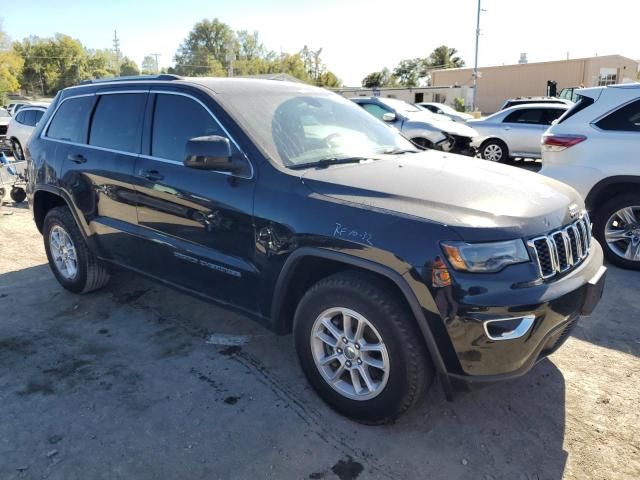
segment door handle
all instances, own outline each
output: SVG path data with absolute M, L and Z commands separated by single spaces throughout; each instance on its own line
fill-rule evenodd
M 68 160 L 74 163 L 79 164 L 86 163 L 87 161 L 86 157 L 85 157 L 81 154 L 77 154 L 73 155 L 71 154 L 67 156 L 67 160 Z
M 153 181 L 157 181 L 162 180 L 164 179 L 164 175 L 163 175 L 159 172 L 156 170 L 143 170 L 140 175 L 147 179 Z

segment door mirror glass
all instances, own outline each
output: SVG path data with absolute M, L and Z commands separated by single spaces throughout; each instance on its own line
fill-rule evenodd
M 214 135 L 210 136 L 196 137 L 189 140 L 186 147 L 184 163 L 186 167 L 197 169 L 233 173 L 238 173 L 244 169 L 244 162 L 234 160 L 229 140 L 224 137 Z
M 392 122 L 396 120 L 396 115 L 395 113 L 387 112 L 388 113 L 384 113 L 382 117 L 383 121 L 388 122 Z

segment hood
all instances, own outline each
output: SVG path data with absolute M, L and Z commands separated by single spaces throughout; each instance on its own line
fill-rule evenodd
M 12 117 L 0 117 L 0 125 L 8 125 L 11 120 Z
M 437 117 L 442 117 L 442 115 L 435 115 L 425 111 L 419 112 L 407 112 L 402 114 L 408 119 L 405 123 L 413 124 L 424 123 L 428 124 L 437 129 L 452 135 L 462 136 L 472 138 L 478 136 L 478 133 L 472 128 L 467 125 L 452 121 L 452 120 L 446 116 L 447 120 L 441 120 Z
M 511 166 L 431 150 L 367 163 L 342 165 L 321 169 L 311 169 L 304 172 L 302 180 L 313 192 L 338 200 L 358 204 L 365 208 L 382 209 L 454 227 L 463 239 L 469 238 L 477 241 L 527 237 L 540 234 L 570 223 L 569 206 L 573 204 L 582 209 L 583 203 L 576 191 L 564 184 L 549 178 Z M 476 230 L 472 237 L 468 237 L 469 229 Z

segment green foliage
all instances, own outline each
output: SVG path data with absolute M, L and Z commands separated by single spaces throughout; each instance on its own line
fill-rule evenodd
M 414 58 L 400 61 L 393 71 L 393 75 L 398 79 L 399 84 L 405 87 L 414 87 L 419 85 L 420 79 L 424 76 L 425 66 L 425 59 L 419 58 Z
M 226 24 L 216 19 L 210 20 L 206 19 L 196 23 L 178 50 L 175 56 L 175 73 L 187 76 L 220 76 L 225 74 L 223 66 L 227 61 L 227 56 L 234 56 L 238 48 L 238 42 L 232 29 Z
M 142 74 L 149 75 L 157 73 L 158 67 L 156 64 L 156 60 L 154 56 L 148 55 L 144 57 L 141 66 Z
M 120 76 L 132 76 L 139 75 L 140 71 L 137 64 L 132 60 L 125 56 L 120 65 Z
M 466 111 L 465 102 L 464 98 L 460 97 L 456 97 L 455 99 L 454 97 L 454 109 L 459 112 L 464 112 Z
M 24 62 L 22 58 L 10 49 L 10 41 L 8 37 L 2 30 L 0 24 L 0 99 L 8 93 L 17 91 L 20 87 L 19 78 Z
M 457 68 L 465 66 L 465 63 L 463 59 L 457 55 L 457 49 L 442 45 L 433 50 L 433 51 L 428 58 L 426 63 L 429 68 L 434 69 Z
M 385 68 L 383 70 L 376 72 L 371 73 L 365 77 L 362 81 L 362 86 L 366 88 L 396 87 L 399 86 L 398 79 L 391 73 L 389 69 Z

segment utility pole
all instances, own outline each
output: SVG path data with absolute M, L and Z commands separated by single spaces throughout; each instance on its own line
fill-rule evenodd
M 481 0 L 478 0 L 477 11 L 476 39 L 475 48 L 475 57 L 473 79 L 473 92 L 472 107 L 472 111 L 476 110 L 477 85 L 478 75 L 478 52 L 479 46 L 480 26 Z
M 158 74 L 159 74 L 159 66 L 158 57 L 162 54 L 155 53 L 149 54 L 155 58 L 155 73 Z
M 117 35 L 117 31 L 115 30 L 114 29 L 113 47 L 116 58 L 116 63 L 115 67 L 116 75 L 119 76 L 120 74 L 120 66 L 121 62 L 120 60 L 121 56 L 120 45 L 120 41 Z

